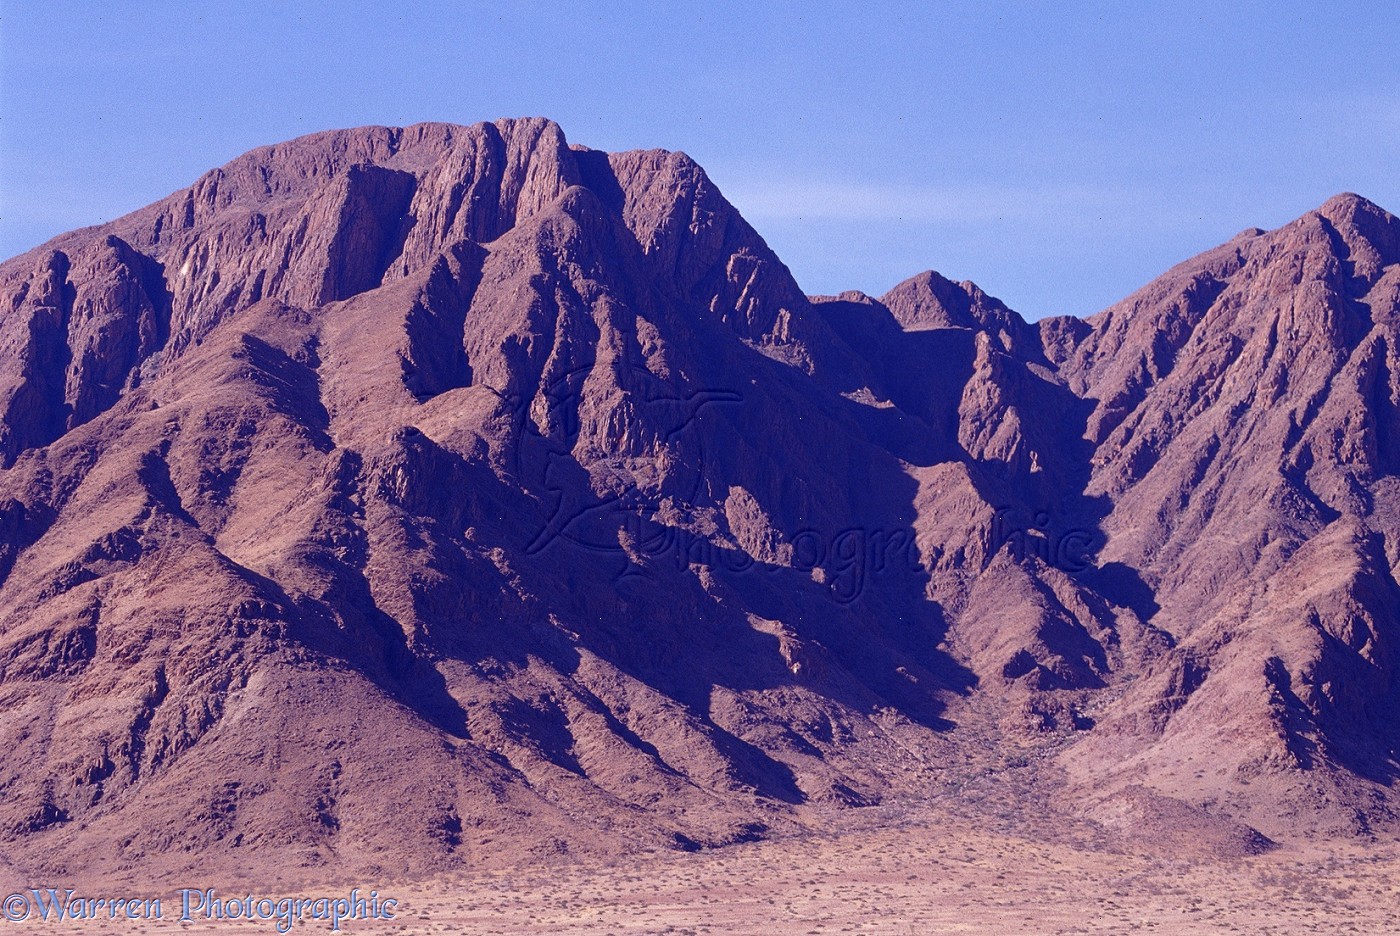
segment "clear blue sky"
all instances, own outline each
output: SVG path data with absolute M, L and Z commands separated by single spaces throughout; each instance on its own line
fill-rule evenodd
M 1177 262 L 1252 225 L 1277 226 L 1347 189 L 1400 212 L 1400 5 L 1385 3 L 641 3 L 538 3 L 52 2 L 0 0 L 0 255 L 9 257 L 71 227 L 100 222 L 155 200 L 251 147 L 330 127 L 544 115 L 559 121 L 572 141 L 603 149 L 661 146 L 690 152 L 785 260 L 808 293 L 857 288 L 876 294 L 926 267 L 977 282 L 1028 316 L 1093 313 Z

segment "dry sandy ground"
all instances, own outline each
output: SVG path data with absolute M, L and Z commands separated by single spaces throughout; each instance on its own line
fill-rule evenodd
M 456 875 L 425 883 L 368 882 L 403 901 L 393 922 L 345 923 L 341 932 L 399 934 L 736 934 L 1009 934 L 1138 933 L 1171 934 L 1400 933 L 1400 850 L 1393 845 L 1366 846 L 1350 843 L 1288 846 L 1263 856 L 1196 863 L 1086 851 L 1067 845 L 1047 845 L 941 823 L 786 842 L 757 843 L 697 854 L 654 853 L 602 868 L 563 866 L 508 873 Z M 0 924 L 0 933 L 276 933 L 272 923 L 176 923 L 169 903 L 162 923 L 117 927 L 109 922 Z M 329 924 L 306 921 L 294 933 L 329 932 Z

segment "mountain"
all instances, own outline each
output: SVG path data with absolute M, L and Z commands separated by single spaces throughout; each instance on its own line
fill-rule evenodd
M 1301 835 L 1393 834 L 1400 637 L 1400 367 L 1400 221 L 1349 194 L 1274 232 L 1246 231 L 1093 318 L 1027 321 L 976 286 L 924 272 L 883 296 L 806 297 L 778 258 L 689 157 L 660 151 L 608 154 L 569 144 L 556 124 L 530 120 L 332 131 L 253 151 L 136 214 L 66 235 L 0 266 L 0 791 L 0 861 L 34 874 L 336 876 L 433 871 L 649 847 L 693 849 L 828 826 L 863 810 L 960 809 L 1015 827 L 1237 853 Z

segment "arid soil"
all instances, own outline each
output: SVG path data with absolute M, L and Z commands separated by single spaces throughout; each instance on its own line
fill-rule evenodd
M 1388 933 L 1400 930 L 1400 849 L 1353 843 L 1291 844 L 1262 855 L 1229 859 L 1189 858 L 1108 852 L 1071 844 L 1045 844 L 985 831 L 967 823 L 886 816 L 872 827 L 790 841 L 743 844 L 697 854 L 658 850 L 599 865 L 538 865 L 491 873 L 462 872 L 432 880 L 369 882 L 402 901 L 393 920 L 346 923 L 343 932 L 459 936 L 608 936 L 612 934 L 879 934 L 1235 934 Z M 274 933 L 273 923 L 185 922 L 167 919 L 157 923 L 104 924 L 103 933 Z M 295 932 L 320 932 L 328 927 L 308 921 Z M 305 890 L 308 898 L 341 890 Z M 85 931 L 76 923 L 53 930 Z M 267 888 L 254 893 L 297 893 Z
M 1396 850 L 1337 845 L 1222 861 L 1129 856 L 1042 844 L 943 824 L 912 823 L 813 843 L 741 845 L 712 855 L 648 859 L 596 870 L 453 880 L 406 902 L 404 915 L 425 933 L 741 933 L 762 934 L 859 933 L 1072 934 L 1076 933 L 1265 934 L 1332 932 L 1382 933 L 1400 929 L 1400 867 Z

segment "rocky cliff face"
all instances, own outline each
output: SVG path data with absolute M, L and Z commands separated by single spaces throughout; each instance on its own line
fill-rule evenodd
M 969 802 L 978 778 L 1013 752 L 1059 812 L 1114 828 L 1145 809 L 1236 844 L 1305 832 L 1388 829 L 1394 761 L 1400 503 L 1396 503 L 1400 222 L 1356 196 L 1341 196 L 1283 230 L 1243 233 L 1092 319 L 1027 322 L 973 285 L 922 273 L 878 300 L 856 293 L 811 299 L 697 165 L 680 153 L 606 154 L 573 146 L 546 120 L 324 133 L 252 152 L 155 205 L 99 228 L 74 232 L 0 266 L 0 706 L 0 859 L 37 871 L 214 868 L 231 873 L 293 863 L 306 875 L 435 868 L 654 844 L 691 848 L 774 834 L 877 801 Z

